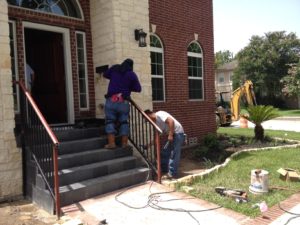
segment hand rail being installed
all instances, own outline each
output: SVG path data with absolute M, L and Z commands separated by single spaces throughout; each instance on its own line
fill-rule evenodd
M 42 177 L 55 203 L 55 209 L 58 219 L 60 216 L 60 197 L 59 190 L 58 167 L 58 154 L 59 142 L 57 138 L 53 132 L 31 95 L 25 87 L 24 83 L 20 81 L 14 82 L 21 87 L 21 108 L 22 126 L 24 138 L 24 146 L 32 153 L 33 158 Z M 27 149 L 23 149 L 25 152 Z
M 133 145 L 139 152 L 147 162 L 148 164 L 155 173 L 157 180 L 157 182 L 161 183 L 161 173 L 160 142 L 160 135 L 162 132 L 160 128 L 150 119 L 148 115 L 144 113 L 142 109 L 130 98 L 130 114 L 129 119 L 130 133 L 129 138 Z

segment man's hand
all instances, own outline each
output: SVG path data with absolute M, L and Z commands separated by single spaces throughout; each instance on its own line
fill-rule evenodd
M 173 138 L 173 134 L 169 134 L 168 136 L 168 140 L 169 142 L 173 142 L 174 136 Z

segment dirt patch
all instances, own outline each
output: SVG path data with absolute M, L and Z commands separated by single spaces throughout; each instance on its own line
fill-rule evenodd
M 197 161 L 187 158 L 189 157 L 185 157 L 181 159 L 179 169 L 179 178 L 186 176 L 200 173 L 206 170 L 207 169 L 203 162 L 199 161 Z
M 0 204 L 0 225 L 35 225 L 52 225 L 56 223 L 57 223 L 56 218 L 56 216 L 51 215 L 44 211 L 45 210 L 40 209 L 32 203 L 26 200 L 19 200 L 21 201 L 16 201 L 8 203 L 4 203 Z

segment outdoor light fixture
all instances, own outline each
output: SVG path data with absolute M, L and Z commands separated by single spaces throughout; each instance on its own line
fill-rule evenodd
M 135 32 L 135 40 L 138 41 L 139 41 L 139 47 L 145 47 L 147 46 L 146 39 L 147 33 L 144 32 L 143 29 L 135 29 L 134 34 Z

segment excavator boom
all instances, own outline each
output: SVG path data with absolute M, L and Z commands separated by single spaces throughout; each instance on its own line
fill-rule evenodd
M 256 105 L 256 100 L 253 88 L 253 84 L 252 81 L 248 80 L 244 83 L 244 85 L 238 88 L 232 93 L 231 104 L 232 120 L 234 120 L 235 121 L 239 119 L 240 107 L 240 101 L 242 96 L 245 96 L 247 101 L 248 105 Z

